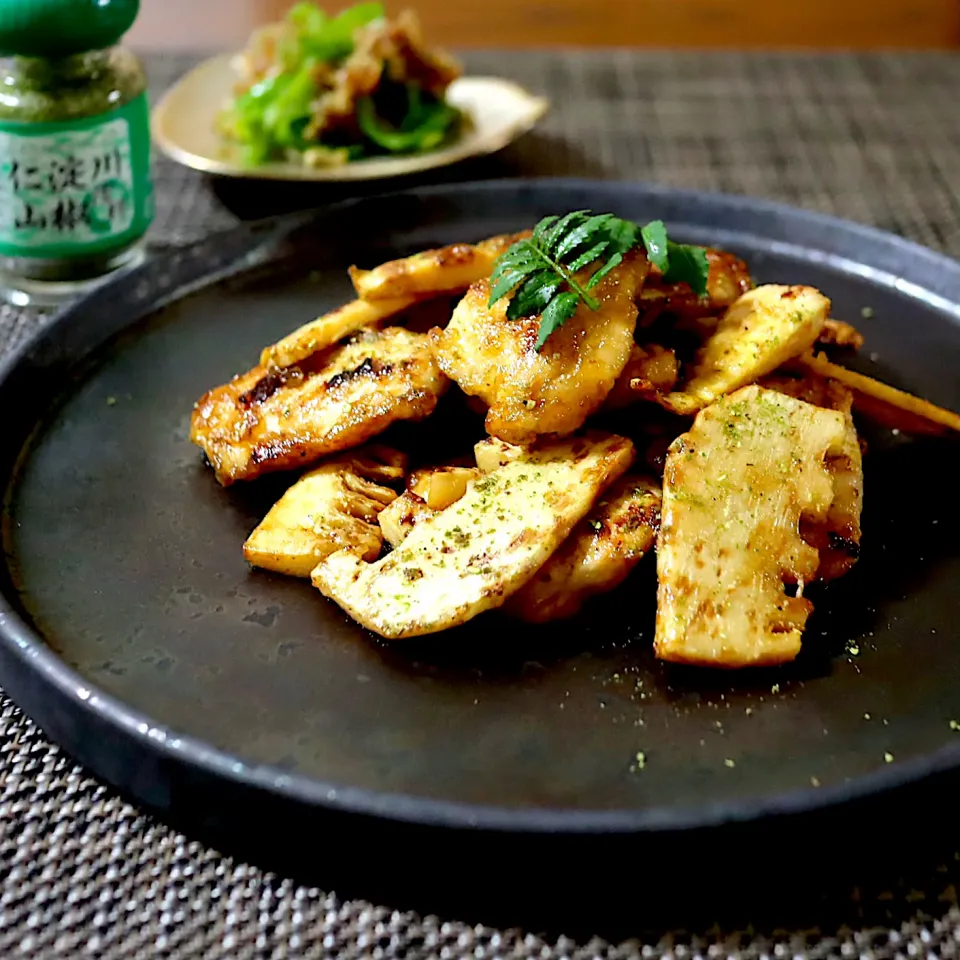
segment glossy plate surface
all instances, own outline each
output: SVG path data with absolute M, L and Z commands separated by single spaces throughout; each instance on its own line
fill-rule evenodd
M 190 788 L 198 779 L 291 806 L 345 810 L 423 824 L 499 827 L 514 831 L 634 831 L 715 824 L 834 804 L 960 763 L 960 636 L 960 527 L 955 490 L 956 445 L 869 431 L 863 558 L 849 577 L 812 595 L 816 606 L 799 663 L 777 672 L 726 674 L 664 668 L 651 655 L 655 584 L 653 563 L 642 564 L 625 587 L 570 621 L 535 630 L 491 614 L 457 632 L 410 644 L 379 644 L 306 584 L 248 569 L 240 545 L 286 481 L 220 488 L 187 437 L 191 404 L 202 392 L 254 363 L 262 346 L 351 295 L 346 266 L 372 264 L 431 246 L 522 228 L 546 213 L 590 207 L 644 220 L 663 217 L 676 239 L 724 246 L 747 258 L 758 280 L 816 284 L 834 299 L 834 315 L 857 322 L 868 338 L 858 366 L 941 404 L 960 409 L 960 266 L 929 251 L 861 227 L 746 199 L 674 192 L 640 185 L 546 180 L 459 185 L 379 198 L 236 230 L 148 264 L 68 311 L 5 367 L 1 382 L 7 565 L 0 616 L 0 683 L 59 741 L 102 776 L 161 809 L 207 802 Z M 439 451 L 471 439 L 441 418 L 409 436 Z
M 314 168 L 292 163 L 272 163 L 253 168 L 241 165 L 214 128 L 217 114 L 230 96 L 235 81 L 228 56 L 223 55 L 200 64 L 162 97 L 152 115 L 152 133 L 159 147 L 174 160 L 201 171 L 224 176 L 278 180 L 332 182 L 378 180 L 420 173 L 499 151 L 533 127 L 549 108 L 546 100 L 505 79 L 493 77 L 463 77 L 453 83 L 446 96 L 450 103 L 467 113 L 471 126 L 454 142 L 438 150 L 410 156 L 371 158 L 336 167 Z

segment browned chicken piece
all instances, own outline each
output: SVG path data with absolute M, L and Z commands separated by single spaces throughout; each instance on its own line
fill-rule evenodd
M 712 317 L 721 313 L 736 301 L 740 295 L 752 289 L 754 284 L 745 261 L 725 251 L 708 248 L 706 252 L 709 268 L 706 296 L 698 297 L 687 283 L 665 284 L 659 272 L 653 270 L 641 292 L 639 301 L 640 311 L 639 325 L 643 327 L 648 325 L 663 313 L 669 313 L 679 320 L 696 320 L 703 317 Z
M 778 391 L 813 405 L 842 413 L 845 420 L 845 434 L 841 445 L 827 454 L 825 465 L 833 480 L 834 497 L 826 516 L 821 518 L 802 517 L 800 527 L 801 537 L 817 550 L 820 557 L 815 579 L 830 580 L 842 576 L 853 567 L 860 553 L 863 492 L 863 476 L 861 447 L 852 416 L 853 393 L 840 383 L 812 374 L 801 377 L 775 375 L 760 381 L 760 386 Z
M 398 420 L 420 420 L 431 414 L 448 383 L 433 359 L 426 337 L 395 326 L 379 331 L 367 331 L 317 357 L 316 366 L 269 371 L 260 366 L 211 391 L 196 403 L 192 418 L 191 440 L 203 449 L 222 484 L 251 479 L 271 472 L 308 466 L 324 456 L 361 445 Z
M 490 276 L 498 257 L 517 241 L 530 236 L 530 230 L 518 233 L 498 235 L 476 244 L 460 243 L 421 252 L 405 258 L 386 262 L 370 270 L 361 270 L 354 266 L 348 269 L 358 297 L 367 301 L 377 301 L 465 291 L 471 284 Z
M 607 398 L 603 408 L 610 410 L 621 409 L 639 401 L 649 400 L 656 401 L 673 390 L 679 378 L 679 366 L 675 351 L 657 344 L 645 344 L 641 346 L 635 344 L 627 364 Z
M 402 478 L 406 461 L 404 455 L 392 449 L 377 446 L 356 451 L 310 471 L 290 487 L 251 534 L 244 545 L 244 556 L 251 565 L 283 574 L 307 578 L 320 561 L 337 550 L 350 548 L 369 561 L 375 560 L 381 551 L 383 538 L 377 516 L 398 497 L 395 491 L 384 485 Z
M 317 81 L 320 88 L 327 88 L 317 101 L 314 116 L 305 134 L 308 140 L 318 140 L 322 134 L 336 131 L 357 129 L 356 100 L 374 94 L 384 77 L 398 84 L 415 83 L 430 94 L 441 96 L 449 85 L 462 74 L 462 66 L 443 50 L 425 46 L 419 21 L 414 11 L 406 10 L 394 20 L 377 21 L 357 32 L 354 52 L 338 67 L 318 66 Z
M 541 623 L 573 616 L 592 597 L 611 591 L 621 584 L 640 561 L 653 547 L 659 525 L 661 494 L 659 484 L 645 477 L 627 475 L 611 487 L 540 570 L 537 575 L 507 601 L 503 611 L 527 622 Z
M 551 335 L 539 353 L 535 347 L 540 318 L 506 319 L 507 297 L 488 307 L 490 284 L 486 279 L 473 284 L 456 309 L 447 328 L 430 332 L 439 367 L 468 394 L 478 396 L 487 404 L 486 432 L 511 443 L 522 443 L 542 434 L 570 435 L 602 406 L 631 355 L 637 310 L 634 299 L 650 268 L 644 255 L 635 252 L 609 273 L 592 292 L 600 306 L 595 312 L 582 302 L 575 315 Z
M 827 318 L 816 341 L 819 346 L 830 346 L 851 349 L 856 351 L 862 348 L 864 341 L 863 335 L 853 326 L 849 323 L 831 318 Z

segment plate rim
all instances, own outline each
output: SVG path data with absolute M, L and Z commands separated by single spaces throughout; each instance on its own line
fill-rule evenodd
M 101 689 L 68 666 L 11 603 L 6 586 L 0 587 L 0 650 L 12 656 L 24 679 L 0 656 L 0 685 L 15 703 L 33 679 L 88 722 L 102 723 L 128 737 L 134 749 L 168 760 L 236 788 L 252 788 L 276 799 L 301 803 L 316 810 L 364 816 L 398 824 L 519 834 L 632 835 L 697 830 L 827 810 L 911 785 L 960 768 L 960 740 L 907 760 L 896 762 L 841 783 L 680 807 L 658 806 L 623 809 L 593 810 L 502 807 L 332 784 L 265 764 L 251 764 L 192 735 L 165 730 L 146 714 Z M 770 216 L 804 220 L 810 225 L 855 235 L 922 260 L 960 286 L 960 261 L 897 235 L 864 224 L 778 202 L 741 195 L 675 188 L 642 182 L 569 177 L 495 179 L 429 186 L 346 200 L 315 210 L 281 215 L 215 232 L 190 246 L 193 251 L 217 243 L 225 234 L 257 243 L 257 235 L 323 217 L 337 217 L 355 207 L 394 197 L 414 198 L 449 195 L 464 191 L 497 193 L 519 188 L 538 192 L 553 189 L 590 190 L 708 204 L 720 209 L 739 206 Z M 67 306 L 0 361 L 0 388 L 44 341 L 56 342 L 58 332 L 107 293 L 131 285 L 152 263 L 176 257 L 178 250 L 162 250 L 145 265 L 113 279 Z M 223 270 L 202 269 L 199 283 L 188 286 L 147 313 L 222 278 Z M 31 711 L 24 710 L 51 741 L 61 743 Z M 86 770 L 100 776 L 94 765 L 83 761 Z M 960 298 L 952 302 L 960 319 Z M 124 324 L 125 329 L 141 321 L 134 319 Z M 5 491 L 13 473 L 4 476 Z
M 364 166 L 367 161 L 359 161 L 335 168 L 312 168 L 290 164 L 271 164 L 245 170 L 235 164 L 194 153 L 169 137 L 165 131 L 165 123 L 175 98 L 185 83 L 196 74 L 222 66 L 228 67 L 234 54 L 224 53 L 205 59 L 189 70 L 164 92 L 151 111 L 150 120 L 151 134 L 156 145 L 167 157 L 184 166 L 207 174 L 237 179 L 313 183 L 356 183 L 394 180 L 457 164 L 463 161 L 497 153 L 534 128 L 551 108 L 549 99 L 533 92 L 511 79 L 492 75 L 466 74 L 455 82 L 496 84 L 522 98 L 529 104 L 529 116 L 504 127 L 497 137 L 492 137 L 486 142 L 468 148 L 469 140 L 464 139 L 440 150 L 412 155 L 410 169 L 389 173 L 369 172 Z

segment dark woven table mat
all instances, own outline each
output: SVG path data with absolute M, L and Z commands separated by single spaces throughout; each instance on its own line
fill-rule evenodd
M 960 957 L 960 858 L 949 845 L 926 858 L 930 868 L 886 886 L 854 890 L 838 910 L 845 923 L 813 931 L 705 931 L 652 935 L 619 944 L 498 930 L 351 901 L 223 857 L 137 811 L 72 763 L 0 693 L 0 957 L 210 958 L 389 957 L 642 958 L 937 957 Z M 471 72 L 505 74 L 552 98 L 553 110 L 539 129 L 501 155 L 441 176 L 570 175 L 651 180 L 670 185 L 763 196 L 867 222 L 960 257 L 960 59 L 945 55 L 807 56 L 603 53 L 473 54 L 467 59 Z M 246 216 L 321 196 L 280 194 L 250 204 L 250 187 L 232 192 L 159 158 L 155 169 L 158 217 L 151 239 L 156 248 L 187 243 Z M 40 313 L 0 308 L 0 354 L 15 348 L 43 321 Z M 148 62 L 154 96 L 191 65 L 189 59 L 153 58 Z

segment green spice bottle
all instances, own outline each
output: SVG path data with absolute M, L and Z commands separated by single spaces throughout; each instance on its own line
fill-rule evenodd
M 138 17 L 139 0 L 0 0 L 0 285 L 7 299 L 18 304 L 53 304 L 89 288 L 108 273 L 142 259 L 142 240 L 155 213 L 150 175 L 150 137 L 145 73 L 136 55 L 115 45 Z

